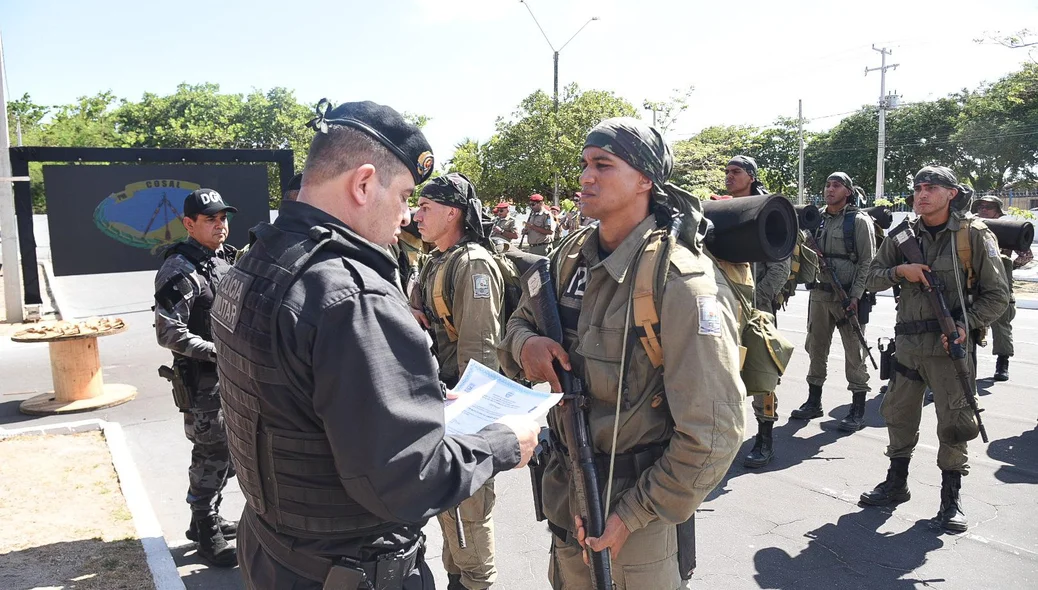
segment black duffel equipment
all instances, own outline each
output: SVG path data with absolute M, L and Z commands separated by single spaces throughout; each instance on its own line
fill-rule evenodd
M 996 236 L 1000 248 L 1016 251 L 1029 250 L 1034 238 L 1034 225 L 1029 221 L 1003 218 L 989 219 L 980 219 Z
M 711 224 L 706 236 L 706 246 L 715 257 L 734 263 L 751 262 L 778 262 L 786 259 L 793 253 L 798 229 L 798 215 L 792 203 L 785 197 L 778 195 L 760 195 L 713 201 L 707 200 L 702 202 L 704 214 Z
M 813 233 L 820 227 L 822 220 L 821 212 L 814 204 L 806 204 L 804 205 L 795 206 L 799 224 L 799 229 L 808 231 Z
M 865 212 L 874 220 L 877 225 L 884 230 L 888 230 L 891 226 L 893 221 L 892 211 L 887 207 L 882 205 L 861 209 Z

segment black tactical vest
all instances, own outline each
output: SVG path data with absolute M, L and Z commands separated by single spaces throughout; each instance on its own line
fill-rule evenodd
M 185 242 L 180 242 L 166 251 L 165 259 L 177 253 L 183 256 L 191 262 L 202 279 L 199 284 L 200 292 L 191 305 L 191 311 L 187 324 L 188 331 L 208 341 L 212 341 L 210 314 L 215 295 L 216 287 L 229 268 L 229 264 L 221 258 L 209 255 L 206 251 L 191 243 Z
M 324 227 L 313 227 L 307 240 L 297 233 L 285 232 L 269 224 L 262 224 L 253 229 L 256 239 L 247 256 L 238 261 L 220 284 L 213 310 L 213 329 L 221 383 L 221 392 L 230 452 L 247 504 L 275 531 L 299 537 L 336 539 L 358 537 L 393 529 L 400 525 L 385 522 L 351 499 L 342 486 L 325 432 L 320 425 L 306 426 L 312 422 L 301 410 L 298 417 L 273 423 L 272 416 L 263 416 L 264 399 L 298 398 L 301 408 L 313 399 L 284 369 L 278 353 L 277 312 L 288 290 L 307 265 L 313 255 L 322 249 L 334 251 L 342 237 Z

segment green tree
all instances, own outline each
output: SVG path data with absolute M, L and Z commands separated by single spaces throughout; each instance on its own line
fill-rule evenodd
M 671 182 L 688 190 L 700 198 L 705 198 L 713 194 L 721 194 L 725 191 L 724 168 L 733 155 L 748 154 L 753 151 L 754 142 L 759 130 L 751 126 L 715 126 L 706 128 L 687 140 L 676 142 L 673 147 L 674 159 L 674 170 L 671 176 Z
M 589 129 L 604 119 L 612 117 L 637 115 L 634 106 L 611 92 L 595 90 L 581 91 L 575 83 L 564 88 L 560 98 L 558 114 L 553 111 L 553 98 L 542 91 L 535 92 L 522 101 L 510 118 L 499 117 L 496 124 L 496 132 L 487 143 L 480 147 L 481 175 L 480 191 L 486 200 L 502 197 L 518 201 L 535 192 L 551 195 L 554 189 L 554 178 L 557 173 L 560 187 L 560 198 L 579 190 L 579 155 Z
M 795 199 L 798 184 L 799 168 L 799 133 L 797 118 L 779 117 L 773 126 L 760 130 L 754 137 L 748 151 L 756 160 L 760 169 L 759 178 L 770 192 L 780 194 Z M 805 132 L 805 141 L 809 142 L 813 134 Z
M 675 88 L 667 101 L 654 101 L 644 100 L 642 108 L 653 111 L 653 124 L 665 137 L 675 124 L 680 116 L 688 107 L 688 101 L 695 89 L 692 84 L 686 88 Z

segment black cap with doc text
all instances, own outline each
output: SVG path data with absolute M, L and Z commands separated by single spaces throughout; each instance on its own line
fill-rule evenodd
M 218 192 L 212 189 L 204 188 L 200 188 L 189 194 L 185 199 L 183 208 L 184 216 L 193 218 L 198 215 L 213 215 L 220 212 L 235 213 L 239 210 L 226 203 Z

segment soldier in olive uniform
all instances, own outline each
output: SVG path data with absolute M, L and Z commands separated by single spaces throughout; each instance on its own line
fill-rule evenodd
M 543 510 L 553 534 L 549 576 L 553 589 L 592 589 L 581 546 L 586 544 L 596 551 L 611 549 L 613 581 L 617 590 L 670 590 L 687 587 L 678 568 L 677 524 L 685 523 L 725 474 L 742 442 L 744 386 L 739 375 L 738 326 L 733 310 L 733 293 L 719 289 L 713 264 L 703 249 L 701 235 L 696 233 L 702 219 L 700 202 L 666 182 L 673 167 L 671 152 L 659 132 L 638 119 L 620 118 L 605 120 L 589 132 L 583 152 L 582 211 L 601 222 L 569 236 L 551 256 L 552 268 L 570 267 L 572 276 L 556 276 L 560 315 L 565 332 L 564 345 L 537 335 L 531 301 L 525 296 L 509 321 L 500 350 L 504 372 L 550 383 L 553 391 L 562 391 L 551 362 L 555 359 L 585 382 L 585 392 L 593 399 L 587 412 L 597 465 L 608 465 L 611 451 L 616 453 L 604 534 L 597 538 L 587 538 L 576 514 L 576 499 L 569 464 L 560 448 L 549 456 L 543 478 Z M 656 214 L 676 208 L 686 216 L 681 238 L 672 249 L 666 281 L 662 285 L 659 334 L 663 362 L 655 364 L 641 344 L 626 346 L 625 329 L 639 252 L 668 229 L 657 227 Z M 560 441 L 564 427 L 556 409 L 549 414 L 549 426 Z M 599 467 L 599 481 L 604 488 L 609 478 L 607 467 Z
M 753 448 L 743 461 L 744 466 L 751 468 L 759 468 L 769 464 L 774 457 L 773 438 L 773 427 L 777 417 L 777 395 L 772 392 L 765 395 L 753 395 L 751 404 L 758 426 Z M 791 268 L 791 257 L 779 262 L 756 262 L 752 264 L 753 294 L 754 306 L 759 310 L 777 315 L 776 297 L 779 291 L 788 280 Z M 725 181 L 728 195 L 734 198 L 768 194 L 758 176 L 758 166 L 753 158 L 745 155 L 739 155 L 732 158 L 725 168 Z
M 527 236 L 528 247 L 527 251 L 533 254 L 545 256 L 550 252 L 555 229 L 554 221 L 550 211 L 543 205 L 544 197 L 539 194 L 534 194 L 529 198 L 531 212 L 521 234 Z
M 1015 298 L 1012 291 L 1013 285 L 1012 278 L 1013 270 L 1021 268 L 1033 259 L 1033 255 L 1030 249 L 1016 252 L 1016 259 L 1012 259 L 1013 251 L 1009 249 L 1001 249 L 1001 256 L 1003 265 L 1010 290 L 1010 300 L 1005 312 L 991 325 L 993 341 L 992 354 L 996 355 L 996 367 L 994 377 L 994 381 L 1007 381 L 1009 377 L 1008 370 L 1010 357 L 1014 356 L 1014 346 L 1011 321 L 1016 317 Z M 983 196 L 975 200 L 970 210 L 981 218 L 997 219 L 1005 214 L 1001 199 L 995 196 Z
M 809 386 L 809 398 L 800 408 L 791 412 L 791 418 L 809 420 L 824 415 L 821 403 L 822 387 L 827 377 L 827 363 L 834 328 L 839 328 L 845 356 L 845 371 L 853 397 L 850 412 L 838 423 L 841 430 L 853 432 L 863 429 L 866 397 L 870 389 L 868 383 L 869 376 L 859 340 L 847 318 L 848 314 L 858 314 L 865 290 L 869 266 L 875 254 L 875 237 L 873 223 L 868 214 L 859 210 L 853 203 L 857 196 L 851 178 L 843 172 L 835 172 L 827 178 L 824 195 L 826 206 L 822 211 L 823 220 L 815 235 L 815 240 L 830 267 L 834 269 L 849 300 L 841 301 L 828 273 L 820 273 L 820 281 L 811 287 L 805 348 L 810 355 L 810 366 L 806 380 Z
M 234 259 L 234 249 L 224 244 L 229 228 L 227 215 L 238 210 L 225 202 L 216 190 L 202 188 L 190 193 L 184 201 L 183 222 L 189 237 L 169 249 L 155 279 L 155 326 L 158 343 L 173 352 L 175 367 L 191 397 L 182 409 L 185 433 L 192 446 L 187 499 L 192 512 L 187 538 L 198 543 L 198 554 L 213 565 L 221 567 L 233 566 L 236 562 L 235 549 L 226 542 L 237 533 L 237 523 L 223 519 L 218 512 L 227 479 L 234 475 L 230 460 L 221 402 L 210 316 L 216 289 Z
M 471 182 L 461 174 L 451 173 L 433 179 L 422 189 L 415 218 L 424 240 L 437 246 L 422 271 L 412 302 L 412 312 L 424 328 L 433 330 L 441 379 L 450 389 L 455 386 L 472 359 L 496 371 L 498 367 L 496 348 L 501 336 L 503 320 L 503 278 L 484 241 L 480 203 Z M 443 563 L 449 579 L 448 590 L 481 590 L 492 586 L 497 573 L 494 561 L 494 530 L 492 516 L 495 500 L 494 481 L 492 477 L 472 496 L 461 503 L 458 511 L 447 511 L 437 515 L 444 537 Z M 455 516 L 460 515 L 467 547 L 460 547 Z
M 990 325 L 1004 312 L 1009 300 L 1009 292 L 995 236 L 982 222 L 961 212 L 966 200 L 951 169 L 929 165 L 918 172 L 914 180 L 914 193 L 909 202 L 918 218 L 910 223 L 928 264 L 907 264 L 896 239 L 886 239 L 869 268 L 868 289 L 880 291 L 899 283 L 903 287 L 897 308 L 895 373 L 880 410 L 888 427 L 889 443 L 885 454 L 892 460 L 885 481 L 860 497 L 863 504 L 882 505 L 910 500 L 907 478 L 909 462 L 918 440 L 925 388 L 933 389 L 939 444 L 936 461 L 942 472 L 941 506 L 935 520 L 947 531 L 964 531 L 969 527 L 960 502 L 961 477 L 968 473 L 967 442 L 978 435 L 977 424 L 957 379 L 954 365 L 946 350 L 949 343 L 937 324 L 935 312 L 922 285 L 928 285 L 923 270 L 933 272 L 959 329 L 959 342 L 969 351 L 967 337 L 972 327 Z M 977 281 L 972 294 L 965 292 L 970 269 L 964 268 L 957 253 L 956 233 L 967 230 L 971 251 L 971 268 Z

